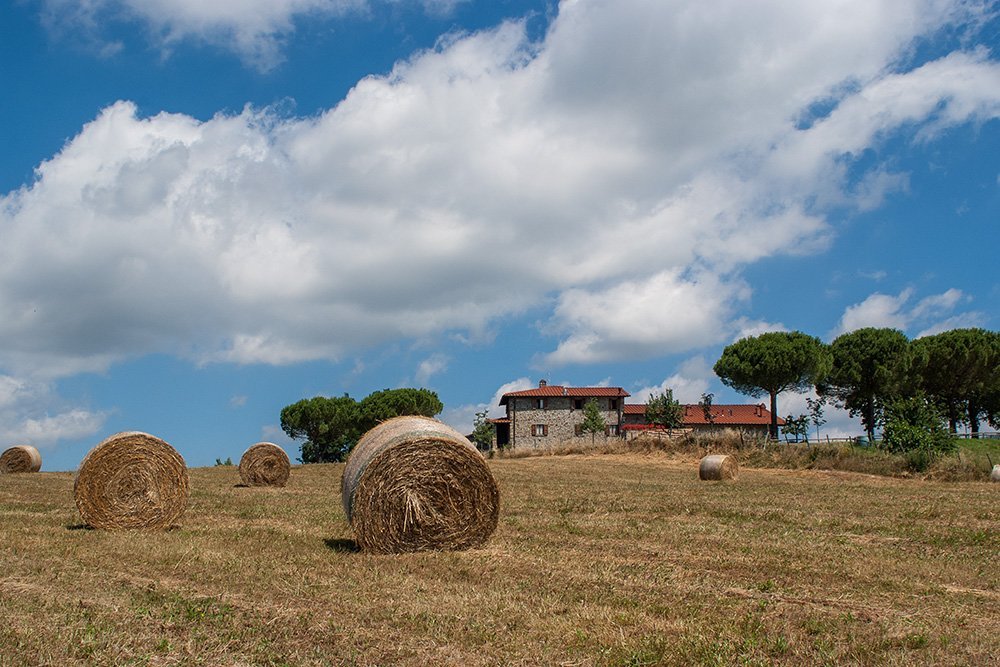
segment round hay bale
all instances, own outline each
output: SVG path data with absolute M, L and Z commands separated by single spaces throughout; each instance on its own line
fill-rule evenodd
M 77 506 L 85 523 L 93 528 L 106 529 L 165 528 L 177 522 L 185 510 L 189 494 L 189 475 L 184 460 L 176 450 L 164 441 L 149 434 L 138 432 L 123 432 L 111 436 L 94 447 L 82 461 L 74 485 L 74 493 Z
M 1000 482 L 1000 464 L 995 464 L 992 469 L 991 473 L 990 478 L 992 482 Z
M 736 478 L 738 471 L 738 463 L 735 457 L 728 455 L 708 455 L 701 459 L 699 467 L 699 479 L 704 480 L 713 480 L 717 481 L 732 480 Z
M 40 454 L 35 447 L 28 445 L 20 445 L 9 448 L 0 455 L 0 474 L 9 473 L 30 473 L 39 472 L 42 462 Z
M 275 444 L 268 442 L 258 442 L 247 449 L 242 456 L 239 465 L 239 472 L 243 483 L 249 486 L 271 486 L 284 487 L 287 483 L 290 473 L 290 460 L 284 450 Z
M 342 480 L 343 505 L 359 547 L 367 552 L 396 553 L 426 550 L 459 550 L 483 545 L 496 528 L 499 514 L 499 488 L 480 452 L 461 434 L 437 420 L 416 416 L 404 416 L 387 420 L 368 431 L 350 453 Z

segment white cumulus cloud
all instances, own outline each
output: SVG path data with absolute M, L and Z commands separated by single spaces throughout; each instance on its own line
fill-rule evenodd
M 952 314 L 957 307 L 970 302 L 971 298 L 960 290 L 952 288 L 940 294 L 927 296 L 909 306 L 915 290 L 908 287 L 895 296 L 875 292 L 861 302 L 847 307 L 837 326 L 830 334 L 830 338 L 865 327 L 894 328 L 904 331 L 917 327 L 923 327 L 914 337 L 919 337 L 954 328 L 979 326 L 985 319 L 982 313 L 975 311 Z
M 471 403 L 448 407 L 440 415 L 439 419 L 464 434 L 471 433 L 475 418 L 477 413 L 486 412 L 488 418 L 498 418 L 506 415 L 505 409 L 499 406 L 500 399 L 506 393 L 530 389 L 538 386 L 526 377 L 521 377 L 503 384 L 496 390 L 491 398 L 487 402 Z
M 15 444 L 27 444 L 42 448 L 50 447 L 61 440 L 88 437 L 98 432 L 105 422 L 107 414 L 65 405 L 63 400 L 53 392 L 53 388 L 45 382 L 0 374 L 0 443 Z
M 703 356 L 698 355 L 683 362 L 675 373 L 657 385 L 643 387 L 630 393 L 629 403 L 647 403 L 651 396 L 662 394 L 669 390 L 673 392 L 674 399 L 685 404 L 695 404 L 699 402 L 703 394 L 707 393 L 711 382 L 716 378 L 712 367 Z
M 167 56 L 186 40 L 209 44 L 234 52 L 248 65 L 262 71 L 268 71 L 283 61 L 282 52 L 287 42 L 294 38 L 297 21 L 322 19 L 346 15 L 364 16 L 373 5 L 389 2 L 393 4 L 418 6 L 430 14 L 445 16 L 465 0 L 215 0 L 207 2 L 196 0 L 42 0 L 44 23 L 57 35 L 76 34 L 92 44 L 104 58 L 121 52 L 122 42 L 107 38 L 105 28 L 110 23 L 127 23 L 141 26 L 148 41 Z
M 200 121 L 177 112 L 141 116 L 131 101 L 112 103 L 38 168 L 35 181 L 0 199 L 0 371 L 53 379 L 157 351 L 202 362 L 283 363 L 342 357 L 383 342 L 447 334 L 472 338 L 506 317 L 541 308 L 543 329 L 557 338 L 543 360 L 550 365 L 639 358 L 695 350 L 745 330 L 736 311 L 752 293 L 740 271 L 763 258 L 822 251 L 833 235 L 824 206 L 869 208 L 906 180 L 887 165 L 872 164 L 866 174 L 846 174 L 859 155 L 904 130 L 913 141 L 931 141 L 948 127 L 1000 117 L 1000 65 L 984 50 L 959 51 L 909 69 L 899 67 L 918 39 L 959 22 L 976 21 L 976 3 L 876 0 L 812 3 L 784 0 L 714 2 L 597 0 L 562 3 L 547 35 L 532 43 L 518 21 L 470 35 L 455 35 L 397 65 L 389 75 L 364 78 L 338 105 L 313 118 L 296 118 L 257 108 Z M 234 3 L 116 3 L 172 38 L 220 32 L 260 59 L 300 14 L 349 10 L 356 2 L 289 0 L 239 14 Z M 892 302 L 852 310 L 849 321 L 880 309 L 892 321 Z M 824 100 L 833 111 L 814 118 L 811 109 Z M 77 6 L 109 9 L 100 1 Z
M 442 353 L 435 353 L 430 356 L 419 363 L 415 375 L 416 382 L 423 387 L 427 385 L 432 376 L 439 374 L 447 369 L 450 359 L 448 356 Z

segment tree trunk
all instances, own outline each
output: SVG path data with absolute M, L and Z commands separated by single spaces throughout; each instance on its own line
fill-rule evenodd
M 972 400 L 968 400 L 968 417 L 971 434 L 971 438 L 979 438 L 979 418 L 980 407 Z
M 869 445 L 874 446 L 874 439 L 875 416 L 874 401 L 869 400 L 864 403 L 864 416 L 863 420 L 865 424 Z
M 952 434 L 956 434 L 958 431 L 958 427 L 962 420 L 966 407 L 959 402 L 949 402 L 947 413 L 949 421 L 949 429 Z
M 770 394 L 770 406 L 771 416 L 770 435 L 772 439 L 778 439 L 777 411 L 777 400 L 776 402 L 777 392 L 771 391 Z

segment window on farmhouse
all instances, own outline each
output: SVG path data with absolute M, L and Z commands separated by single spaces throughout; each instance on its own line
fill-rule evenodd
M 609 401 L 609 405 L 611 410 L 617 410 L 618 406 L 618 399 L 610 399 Z
M 547 425 L 543 424 L 534 424 L 531 428 L 531 435 L 534 437 L 542 437 L 547 436 Z
M 575 436 L 579 437 L 583 435 L 583 425 L 581 424 L 578 424 L 574 425 L 574 432 Z
M 578 399 L 573 399 L 573 408 L 574 410 L 578 410 L 583 409 L 584 405 L 584 402 L 582 398 L 576 398 Z
M 616 436 L 619 434 L 617 425 L 608 425 L 606 428 L 606 435 L 611 436 Z
M 547 399 L 543 398 L 538 398 L 536 401 L 536 408 L 539 409 L 546 409 L 547 407 Z

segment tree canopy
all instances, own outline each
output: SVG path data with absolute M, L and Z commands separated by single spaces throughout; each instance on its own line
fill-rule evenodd
M 874 429 L 882 423 L 885 403 L 899 396 L 907 378 L 910 360 L 910 342 L 902 332 L 889 328 L 862 328 L 840 336 L 831 343 L 832 367 L 830 372 L 818 387 L 819 394 L 848 410 L 852 417 L 859 415 L 870 441 L 874 441 Z
M 684 407 L 674 398 L 672 389 L 666 389 L 662 394 L 652 394 L 646 405 L 645 416 L 647 422 L 659 425 L 667 429 L 668 433 L 682 425 L 684 414 Z
M 396 416 L 407 415 L 418 415 L 432 417 L 443 410 L 443 406 L 436 393 L 425 389 L 401 388 L 377 391 L 372 393 L 360 401 L 359 405 L 362 424 L 365 431 L 381 422 Z
M 790 332 L 768 332 L 755 337 L 746 337 L 726 347 L 713 369 L 723 383 L 741 393 L 756 397 L 766 395 L 770 396 L 771 425 L 770 430 L 771 437 L 777 438 L 777 395 L 785 391 L 804 392 L 824 378 L 832 365 L 831 355 L 827 347 L 817 338 L 798 331 Z
M 301 462 L 306 463 L 343 461 L 359 438 L 368 430 L 380 422 L 400 415 L 419 415 L 432 417 L 442 411 L 443 407 L 435 392 L 424 389 L 401 388 L 375 392 L 358 402 L 345 393 L 342 397 L 317 397 L 302 400 L 281 409 L 281 428 L 293 439 L 306 439 L 301 446 Z
M 495 433 L 495 426 L 489 421 L 487 409 L 475 414 L 473 432 L 470 438 L 480 451 L 489 451 L 493 445 L 493 441 Z
M 584 419 L 581 428 L 583 432 L 590 433 L 592 437 L 592 442 L 597 433 L 604 433 L 607 427 L 607 422 L 601 414 L 597 401 L 592 398 L 584 405 Z
M 958 422 L 967 422 L 973 434 L 978 434 L 980 419 L 984 416 L 997 426 L 997 414 L 1000 401 L 1000 333 L 977 328 L 951 330 L 917 339 L 912 342 L 915 373 L 924 392 L 946 414 L 951 432 L 956 432 Z
M 345 393 L 342 397 L 317 397 L 301 400 L 282 409 L 280 416 L 282 429 L 293 439 L 306 439 L 301 446 L 301 459 L 303 463 L 343 461 L 352 446 L 363 433 L 357 402 Z

